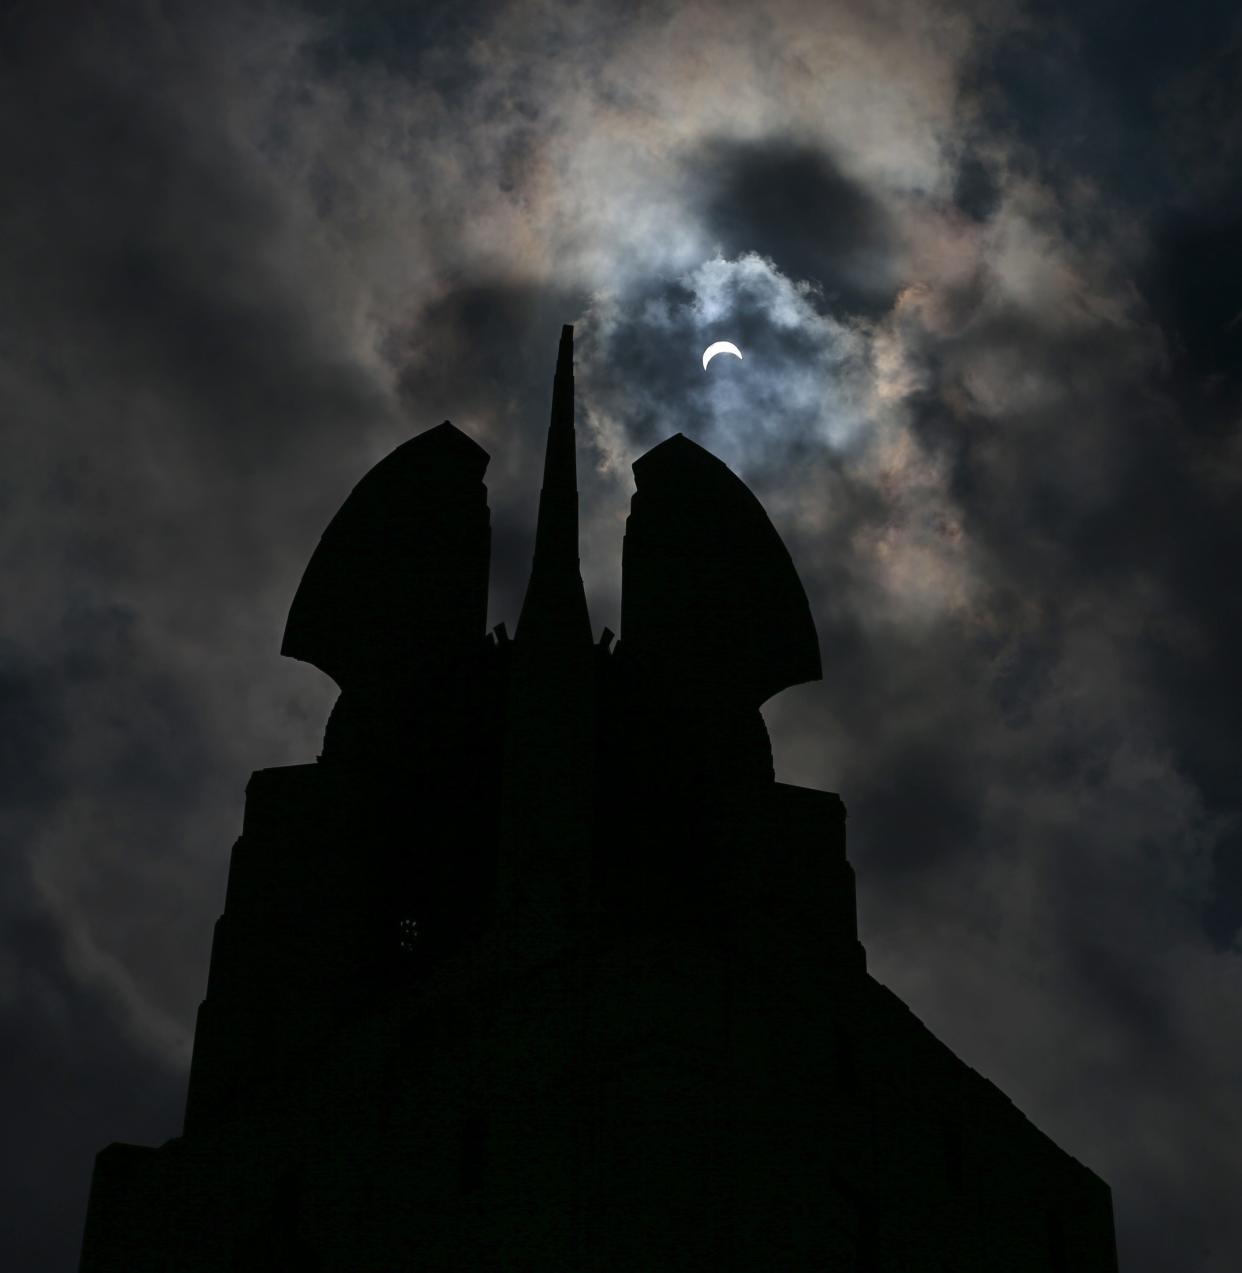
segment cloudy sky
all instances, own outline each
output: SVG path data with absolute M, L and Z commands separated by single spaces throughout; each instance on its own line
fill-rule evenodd
M 617 624 L 620 547 L 634 457 L 680 429 L 727 460 L 761 496 L 801 569 L 820 629 L 825 677 L 767 705 L 780 777 L 844 795 L 870 966 L 940 1037 L 1114 1189 L 1123 1273 L 1233 1273 L 1242 1261 L 1242 790 L 1237 782 L 1242 695 L 1242 31 L 1235 5 L 807 0 L 745 3 L 117 3 L 0 5 L 0 422 L 0 543 L 6 592 L 0 636 L 0 1040 L 4 1267 L 50 1273 L 74 1268 L 93 1153 L 114 1138 L 156 1144 L 178 1132 L 194 1018 L 249 771 L 314 758 L 334 691 L 323 676 L 277 655 L 287 605 L 319 532 L 356 480 L 395 444 L 448 416 L 491 451 L 492 621 L 514 622 L 526 574 L 557 330 L 576 324 L 585 571 L 595 625 Z M 734 339 L 746 358 L 698 362 L 714 339 Z

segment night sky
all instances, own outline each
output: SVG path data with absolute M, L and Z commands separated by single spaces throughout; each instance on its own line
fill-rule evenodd
M 758 493 L 788 545 L 813 602 L 826 673 L 766 705 L 780 778 L 842 793 L 870 967 L 933 1031 L 1113 1188 L 1123 1273 L 1235 1273 L 1242 1264 L 1242 726 L 1242 25 L 1236 5 L 805 0 L 752 3 L 115 3 L 0 6 L 0 422 L 0 541 L 6 594 L 0 638 L 2 1267 L 41 1273 L 74 1269 L 94 1152 L 112 1139 L 157 1144 L 178 1133 L 194 1020 L 250 770 L 314 759 L 335 690 L 324 676 L 277 655 L 290 598 L 322 528 L 363 472 L 405 438 L 448 418 L 488 448 L 493 537 L 491 621 L 514 625 L 525 581 L 559 325 L 576 324 L 583 566 L 595 628 L 618 625 L 621 539 L 636 456 L 679 429 L 724 458 Z M 719 338 L 744 350 L 701 368 L 701 350 Z

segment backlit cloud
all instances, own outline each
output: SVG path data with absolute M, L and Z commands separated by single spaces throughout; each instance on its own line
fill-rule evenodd
M 92 1153 L 110 1138 L 158 1141 L 176 1132 L 187 1051 L 249 770 L 314 758 L 333 691 L 317 672 L 277 657 L 286 607 L 318 534 L 358 477 L 406 436 L 449 417 L 488 447 L 494 550 L 490 620 L 514 622 L 525 581 L 557 329 L 577 325 L 584 570 L 596 625 L 617 624 L 620 551 L 633 458 L 678 430 L 725 457 L 765 501 L 806 581 L 822 639 L 826 677 L 767 706 L 781 776 L 844 794 L 871 966 L 962 1056 L 1113 1186 L 1125 1269 L 1232 1273 L 1242 1235 L 1233 1201 L 1242 1046 L 1237 718 L 1242 605 L 1237 599 L 1242 243 L 1235 137 L 1237 32 L 1188 12 L 1134 24 L 1124 50 L 1093 6 L 1050 15 L 1014 4 L 422 4 L 364 3 L 17 9 L 5 18 L 2 134 L 17 192 L 5 205 L 0 376 L 9 446 L 0 475 L 0 556 L 10 591 L 0 652 L 5 727 L 2 1005 L 12 1024 L 15 1148 L 3 1184 L 24 1205 L 18 1264 L 63 1269 L 74 1258 Z M 699 362 L 715 339 L 734 340 L 746 357 Z

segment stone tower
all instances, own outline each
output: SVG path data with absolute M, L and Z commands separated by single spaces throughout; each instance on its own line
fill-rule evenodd
M 97 1158 L 82 1255 L 82 1273 L 454 1270 L 839 1270 L 851 1273 L 1115 1273 L 1116 1261 L 1108 1187 L 1034 1128 L 994 1086 L 961 1062 L 865 970 L 839 797 L 776 782 L 760 706 L 777 691 L 820 676 L 819 647 L 806 597 L 789 555 L 757 500 L 721 461 L 679 434 L 638 459 L 623 556 L 622 642 L 593 637 L 579 568 L 571 328 L 561 338 L 530 582 L 515 633 L 485 634 L 490 534 L 483 449 L 446 422 L 400 446 L 361 480 L 323 534 L 291 606 L 282 652 L 321 668 L 341 687 L 318 762 L 254 773 L 199 1015 L 183 1135 L 158 1148 L 111 1144 Z

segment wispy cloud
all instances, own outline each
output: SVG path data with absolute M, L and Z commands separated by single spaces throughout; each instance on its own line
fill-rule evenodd
M 450 416 L 492 451 L 493 620 L 514 618 L 525 576 L 556 329 L 578 324 L 585 569 L 597 623 L 614 623 L 629 462 L 673 431 L 686 431 L 723 456 L 763 497 L 805 578 L 824 644 L 825 683 L 789 692 L 766 709 L 783 774 L 844 793 L 872 967 L 956 1049 L 1114 1186 L 1126 1268 L 1225 1271 L 1242 1238 L 1229 1196 L 1242 1039 L 1236 930 L 1242 886 L 1221 868 L 1242 824 L 1235 788 L 1239 532 L 1237 166 L 1224 162 L 1237 97 L 1224 91 L 1237 40 L 1205 56 L 1190 29 L 1134 40 L 1163 117 L 1156 125 L 1091 14 L 1050 19 L 1016 5 L 837 4 L 395 5 L 117 6 L 56 19 L 32 6 L 7 18 L 2 136 L 22 190 L 3 207 L 0 373 L 10 444 L 0 483 L 0 557 L 9 583 L 0 684 L 7 720 L 4 906 L 12 923 L 5 1005 L 36 1049 L 99 1048 L 112 1083 L 140 1084 L 183 1061 L 247 771 L 315 755 L 332 687 L 276 654 L 287 604 L 318 533 L 358 476 L 408 434 Z M 60 1226 L 75 1233 L 89 1155 L 109 1136 L 137 1134 L 100 1116 L 60 1143 L 84 1165 Z M 745 358 L 699 362 L 714 339 L 736 341 Z M 68 1015 L 93 1034 L 72 1044 L 53 1022 Z

